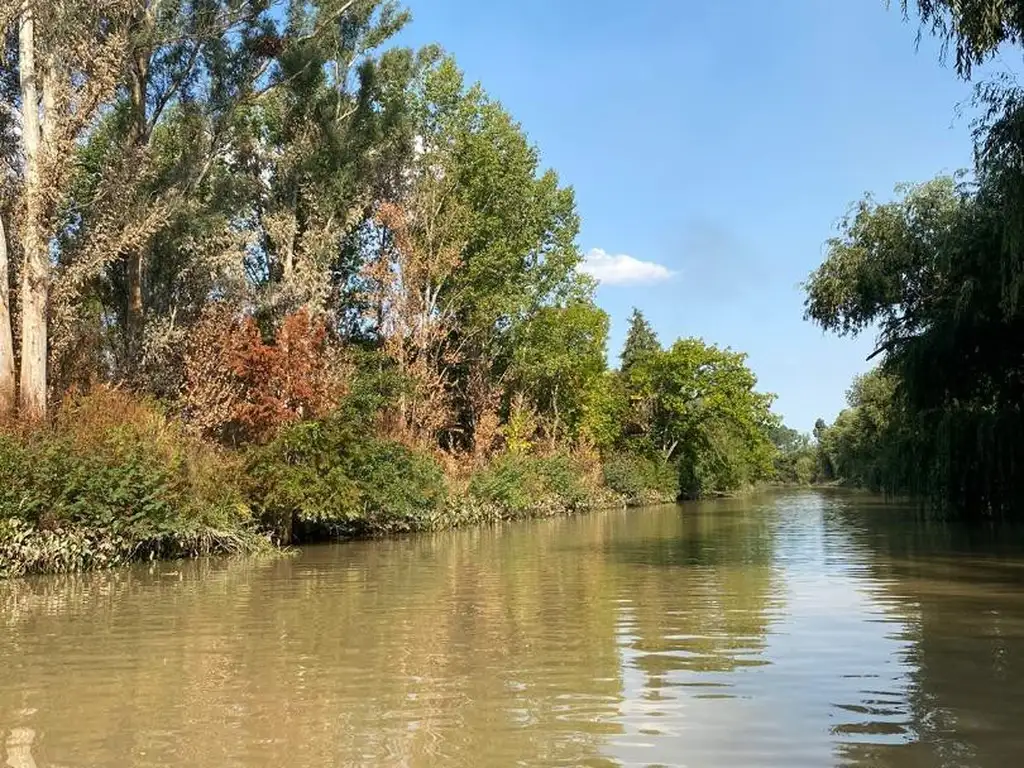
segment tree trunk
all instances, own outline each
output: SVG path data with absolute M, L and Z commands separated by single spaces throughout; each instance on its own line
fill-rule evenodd
M 144 334 L 145 312 L 143 294 L 143 269 L 144 261 L 143 244 L 135 244 L 126 258 L 127 291 L 125 321 L 125 371 L 134 378 L 140 360 Z M 132 122 L 129 144 L 133 151 L 139 151 L 148 144 L 149 136 L 146 109 L 150 60 L 150 51 L 144 48 L 136 51 L 132 65 L 130 94 Z M 147 14 L 138 21 L 149 26 L 155 23 L 153 17 Z
M 135 373 L 140 359 L 144 329 L 144 305 L 142 287 L 143 257 L 141 246 L 136 245 L 127 257 L 127 299 L 125 332 L 126 336 L 126 370 L 131 376 Z
M 19 55 L 23 140 L 25 156 L 25 223 L 22 229 L 23 261 L 21 288 L 21 375 L 20 396 L 21 418 L 38 421 L 46 416 L 47 384 L 47 309 L 49 284 L 49 264 L 45 241 L 41 233 L 40 142 L 39 93 L 35 63 L 35 33 L 32 7 L 27 3 L 22 12 L 19 39 Z
M 16 386 L 13 336 L 12 332 L 7 239 L 2 216 L 0 214 L 0 421 L 13 417 L 16 405 Z

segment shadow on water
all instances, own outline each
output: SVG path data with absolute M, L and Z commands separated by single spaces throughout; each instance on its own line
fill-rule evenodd
M 625 564 L 637 566 L 693 567 L 756 566 L 769 564 L 772 559 L 776 507 L 771 496 L 756 496 L 748 498 L 686 503 L 673 507 L 663 507 L 636 512 L 651 519 L 643 525 L 633 525 L 634 536 L 628 531 L 606 542 L 606 551 L 610 557 Z
M 908 631 L 912 641 L 907 660 L 912 668 L 909 700 L 915 742 L 904 747 L 906 765 L 1016 765 L 1024 754 L 1024 658 L 1024 527 L 1010 523 L 979 526 L 922 517 L 911 509 L 843 503 L 833 505 L 824 520 L 827 527 L 845 532 L 864 555 L 864 579 L 882 586 L 891 600 L 912 608 L 913 618 Z M 858 764 L 888 765 L 868 752 L 869 759 L 858 757 Z

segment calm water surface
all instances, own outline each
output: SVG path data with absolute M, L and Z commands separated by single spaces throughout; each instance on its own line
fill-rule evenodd
M 1017 766 L 1024 762 L 1024 558 L 1013 530 L 972 531 L 917 521 L 911 513 L 858 495 L 807 491 L 744 500 L 622 512 L 397 540 L 308 548 L 295 558 L 174 564 L 88 576 L 0 582 L 0 751 L 13 766 L 617 766 Z

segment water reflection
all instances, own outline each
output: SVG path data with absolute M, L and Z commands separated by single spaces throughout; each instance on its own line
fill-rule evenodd
M 914 514 L 893 515 L 881 505 L 856 504 L 842 497 L 832 503 L 826 525 L 833 529 L 846 531 L 863 554 L 864 580 L 883 585 L 889 598 L 912 609 L 909 702 L 915 741 L 885 763 L 904 765 L 1014 765 L 1024 754 L 1024 735 L 1020 730 L 1024 709 L 1024 567 L 1022 529 L 1009 525 L 981 528 L 916 519 Z
M 391 541 L 311 548 L 294 558 L 176 564 L 87 576 L 0 583 L 0 725 L 10 765 L 66 766 L 491 765 L 860 765 L 903 766 L 1006 765 L 1024 751 L 1016 724 L 1024 717 L 1024 563 L 1007 531 L 971 532 L 916 520 L 912 514 L 851 494 L 804 492 L 733 501 L 624 512 Z

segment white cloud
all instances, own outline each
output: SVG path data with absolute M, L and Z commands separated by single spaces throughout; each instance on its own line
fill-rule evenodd
M 609 254 L 599 248 L 594 248 L 588 253 L 580 267 L 580 271 L 593 277 L 601 283 L 607 285 L 627 285 L 650 284 L 664 281 L 672 277 L 674 273 L 664 266 L 653 262 L 640 260 L 625 254 Z

